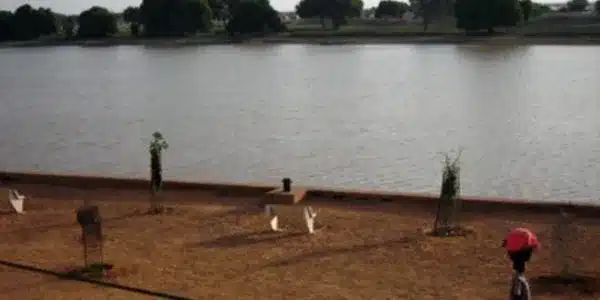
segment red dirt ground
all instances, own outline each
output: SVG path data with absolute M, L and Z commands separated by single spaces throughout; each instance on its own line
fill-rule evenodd
M 434 212 L 405 206 L 400 203 L 356 204 L 328 204 L 322 199 L 308 199 L 318 211 L 319 232 L 312 236 L 302 233 L 302 228 L 290 228 L 284 233 L 267 232 L 267 218 L 258 207 L 258 199 L 219 197 L 208 192 L 188 191 L 166 191 L 167 205 L 173 211 L 162 215 L 146 215 L 148 197 L 146 191 L 97 189 L 90 190 L 41 185 L 19 185 L 19 189 L 30 198 L 26 203 L 27 214 L 23 215 L 0 213 L 0 260 L 21 263 L 52 270 L 59 270 L 82 263 L 79 226 L 75 220 L 75 211 L 86 200 L 98 205 L 104 218 L 105 261 L 115 265 L 117 277 L 110 280 L 122 284 L 197 299 L 458 299 L 506 299 L 511 272 L 510 265 L 500 245 L 504 234 L 511 228 L 525 226 L 537 232 L 543 247 L 528 266 L 527 276 L 531 281 L 535 299 L 600 299 L 600 294 L 590 294 L 600 288 L 595 282 L 587 287 L 589 293 L 579 292 L 575 288 L 549 284 L 535 278 L 557 274 L 551 254 L 551 228 L 556 216 L 530 213 L 512 214 L 500 212 L 478 215 L 471 213 L 463 215 L 464 224 L 474 232 L 466 237 L 436 238 L 425 234 L 431 228 Z M 125 291 L 66 280 L 0 265 L 0 299 L 156 299 L 152 297 Z M 600 257 L 596 254 L 600 244 L 600 221 L 578 218 L 577 244 L 572 247 L 580 263 L 574 266 L 579 273 L 596 277 L 595 270 L 600 270 Z

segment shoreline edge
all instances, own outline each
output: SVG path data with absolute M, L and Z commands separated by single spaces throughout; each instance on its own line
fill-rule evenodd
M 22 172 L 0 171 L 0 184 L 10 185 L 14 184 L 59 186 L 82 189 L 144 190 L 149 188 L 150 180 L 142 178 L 131 178 L 100 176 L 79 174 L 68 174 L 33 172 Z M 553 213 L 558 214 L 562 209 L 581 216 L 600 217 L 600 205 L 587 202 L 573 201 L 547 201 L 494 197 L 483 197 L 461 196 L 463 210 L 477 212 L 512 211 L 516 212 Z M 317 201 L 332 203 L 362 203 L 366 204 L 385 203 L 396 203 L 424 209 L 436 209 L 438 201 L 438 195 L 430 194 L 394 192 L 371 190 L 344 189 L 325 187 L 320 187 L 300 186 L 307 190 L 307 198 Z M 169 190 L 211 192 L 224 197 L 261 197 L 268 192 L 280 186 L 260 183 L 197 182 L 174 180 L 164 180 L 164 190 L 167 194 Z

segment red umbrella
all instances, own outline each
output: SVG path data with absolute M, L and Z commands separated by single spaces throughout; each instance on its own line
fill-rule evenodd
M 529 230 L 525 228 L 516 228 L 507 234 L 504 240 L 503 246 L 510 253 L 518 252 L 522 250 L 533 249 L 539 249 L 540 245 L 536 235 Z

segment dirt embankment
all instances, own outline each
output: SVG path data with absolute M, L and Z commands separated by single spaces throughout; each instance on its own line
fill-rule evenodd
M 535 254 L 527 272 L 536 299 L 595 299 L 599 298 L 597 281 L 591 280 L 582 284 L 556 284 L 545 279 L 558 273 L 562 263 L 553 254 L 555 240 L 552 236 L 556 215 L 533 210 L 515 210 L 491 209 L 485 212 L 470 210 L 462 214 L 462 224 L 472 231 L 467 236 L 439 238 L 428 236 L 435 212 L 434 205 L 417 205 L 418 201 L 378 201 L 354 198 L 329 199 L 327 194 L 314 195 L 306 201 L 316 207 L 318 232 L 309 236 L 298 224 L 282 218 L 281 223 L 286 232 L 268 232 L 268 220 L 259 207 L 260 195 L 228 195 L 222 190 L 169 187 L 168 183 L 164 192 L 165 203 L 170 210 L 162 215 L 148 215 L 148 194 L 141 180 L 137 188 L 111 187 L 101 180 L 94 184 L 71 186 L 63 179 L 62 185 L 8 182 L 28 197 L 25 215 L 0 214 L 0 260 L 33 265 L 50 270 L 62 270 L 82 263 L 82 249 L 79 242 L 81 230 L 75 221 L 75 210 L 86 201 L 99 205 L 102 214 L 105 239 L 104 260 L 116 266 L 114 276 L 106 280 L 124 285 L 195 299 L 276 299 L 280 298 L 317 299 L 506 299 L 511 274 L 510 265 L 500 245 L 504 234 L 511 228 L 525 226 L 537 233 L 543 248 Z M 0 261 L 0 299 L 149 299 L 147 296 L 112 288 L 101 288 L 24 271 L 3 265 Z M 596 253 L 600 243 L 600 223 L 597 218 L 576 218 L 571 247 L 564 253 L 573 257 L 572 270 L 596 279 L 600 264 L 600 258 Z

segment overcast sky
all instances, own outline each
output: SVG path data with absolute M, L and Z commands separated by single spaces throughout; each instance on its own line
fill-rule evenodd
M 68 14 L 77 14 L 86 9 L 94 5 L 103 6 L 114 11 L 121 11 L 126 7 L 132 5 L 138 6 L 142 0 L 0 0 L 0 10 L 13 10 L 24 3 L 28 3 L 35 7 L 41 6 L 50 8 L 56 12 Z M 272 0 L 270 1 L 276 10 L 281 11 L 293 11 L 295 4 L 300 0 Z M 365 7 L 376 6 L 379 0 L 363 0 L 365 3 Z M 556 0 L 539 0 L 534 2 L 550 3 L 561 2 Z

